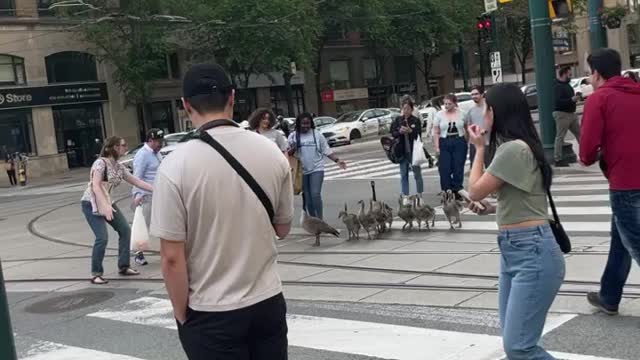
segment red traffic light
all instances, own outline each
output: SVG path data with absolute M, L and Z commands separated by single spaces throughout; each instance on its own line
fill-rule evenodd
M 485 24 L 483 22 L 479 22 L 477 25 L 477 27 L 479 30 L 483 30 L 485 28 Z
M 488 19 L 484 21 L 484 28 L 489 29 L 490 29 L 492 25 L 490 19 L 489 21 Z

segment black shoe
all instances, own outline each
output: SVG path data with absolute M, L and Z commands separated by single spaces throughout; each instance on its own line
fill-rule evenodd
M 142 252 L 138 252 L 135 257 L 134 262 L 135 260 L 136 265 L 140 266 L 144 266 L 148 264 Z
M 587 299 L 590 304 L 598 309 L 608 315 L 613 316 L 618 314 L 618 307 L 616 307 L 610 306 L 605 304 L 601 301 L 599 293 L 595 292 L 589 292 L 587 295 Z
M 559 160 L 561 161 L 555 161 L 555 167 L 569 167 L 569 163 L 563 160 Z

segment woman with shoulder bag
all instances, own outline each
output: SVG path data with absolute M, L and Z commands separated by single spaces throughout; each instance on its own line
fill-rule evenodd
M 422 175 L 420 166 L 412 166 L 413 152 L 414 143 L 422 133 L 421 122 L 419 119 L 412 115 L 414 110 L 414 104 L 412 98 L 403 98 L 401 106 L 402 115 L 396 118 L 391 125 L 391 134 L 398 142 L 396 148 L 396 157 L 399 161 L 401 178 L 401 191 L 403 196 L 408 196 L 410 191 L 409 182 L 409 171 L 412 170 L 415 180 L 417 194 L 422 195 L 424 188 Z
M 107 223 L 119 234 L 118 259 L 119 273 L 124 276 L 139 275 L 139 272 L 130 267 L 130 246 L 131 230 L 127 220 L 115 203 L 111 201 L 110 192 L 121 183 L 125 181 L 139 188 L 152 192 L 152 186 L 132 175 L 125 166 L 119 163 L 118 159 L 126 153 L 127 145 L 122 137 L 113 136 L 106 140 L 99 158 L 93 163 L 90 173 L 90 181 L 81 201 L 82 211 L 95 236 L 95 242 L 93 247 L 91 269 L 91 283 L 101 285 L 109 282 L 103 278 L 103 261 L 108 240 Z
M 486 97 L 485 129 L 491 129 L 489 151 L 495 156 L 485 172 L 484 165 L 485 140 L 484 131 L 477 125 L 470 125 L 469 136 L 477 151 L 472 168 L 469 183 L 469 196 L 472 201 L 479 201 L 482 208 L 476 204 L 469 206 L 475 213 L 484 214 L 493 212 L 497 209 L 484 199 L 493 192 L 498 192 L 497 221 L 499 229 L 498 240 L 501 256 L 499 291 L 499 308 L 504 348 L 508 359 L 555 359 L 539 345 L 547 314 L 559 290 L 565 275 L 565 261 L 549 221 L 547 198 L 552 181 L 552 169 L 545 157 L 543 147 L 532 119 L 525 96 L 515 85 L 499 84 L 489 90 Z
M 13 156 L 11 154 L 7 153 L 5 157 L 5 169 L 9 178 L 9 179 L 11 186 L 16 186 L 17 184 L 16 172 L 15 165 L 15 160 Z

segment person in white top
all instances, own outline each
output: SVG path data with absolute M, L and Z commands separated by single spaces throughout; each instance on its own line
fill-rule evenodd
M 283 153 L 286 152 L 288 144 L 282 132 L 273 128 L 276 124 L 276 118 L 274 114 L 271 110 L 264 108 L 258 108 L 253 112 L 249 118 L 249 128 L 257 133 L 262 135 L 274 142 Z

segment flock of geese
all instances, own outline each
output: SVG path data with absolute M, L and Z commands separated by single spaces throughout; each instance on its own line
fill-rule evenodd
M 359 210 L 357 214 L 349 212 L 346 202 L 344 208 L 340 211 L 338 217 L 345 225 L 348 231 L 348 241 L 360 239 L 360 231 L 365 230 L 368 240 L 372 239 L 371 233 L 373 232 L 375 237 L 390 230 L 394 219 L 393 210 L 389 205 L 382 201 L 378 201 L 376 197 L 375 182 L 371 181 L 372 197 L 369 201 L 368 212 L 366 208 L 366 203 L 363 199 L 358 202 Z M 400 196 L 398 200 L 397 216 L 405 222 L 402 228 L 403 231 L 414 229 L 414 222 L 417 222 L 418 231 L 422 231 L 422 222 L 428 231 L 435 227 L 436 210 L 425 202 L 419 194 L 410 196 Z M 302 228 L 310 234 L 315 236 L 316 240 L 313 246 L 320 246 L 320 234 L 329 234 L 339 237 L 340 232 L 322 220 L 308 215 L 303 195 L 303 206 L 301 218 Z M 450 229 L 454 230 L 454 223 L 461 229 L 462 225 L 461 212 L 464 206 L 462 202 L 457 200 L 453 192 L 449 190 L 441 193 L 442 198 L 441 202 L 443 211 L 450 225 Z

